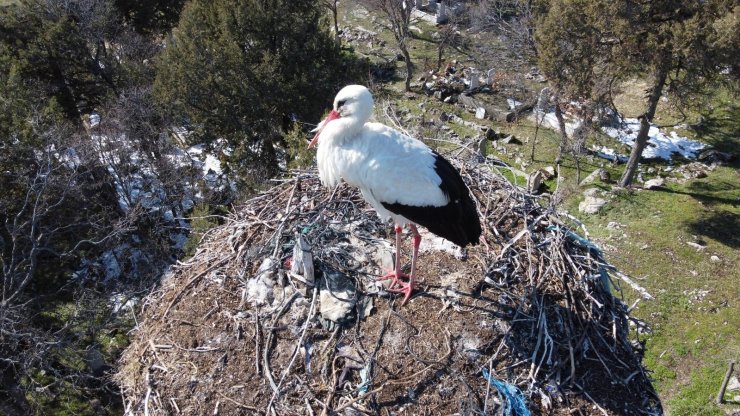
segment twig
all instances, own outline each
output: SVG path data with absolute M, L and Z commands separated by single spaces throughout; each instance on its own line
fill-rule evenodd
M 273 337 L 273 330 L 268 330 L 267 338 L 263 352 L 263 368 L 274 394 L 279 394 L 279 388 L 275 382 L 270 369 L 269 360 L 269 352 Z M 289 299 L 283 304 L 281 308 L 276 314 L 270 327 L 275 328 L 278 320 L 287 309 L 288 307 L 300 293 L 295 291 Z M 268 414 L 269 412 L 269 406 L 268 408 Z
M 259 315 L 255 313 L 255 357 L 256 375 L 261 375 L 260 359 L 259 361 L 261 343 L 260 341 L 261 329 L 259 321 Z
M 586 392 L 584 388 L 577 383 L 574 383 L 576 387 L 578 387 L 583 393 L 599 410 L 604 416 L 609 416 L 608 412 L 602 407 Z
M 620 279 L 626 283 L 640 294 L 644 299 L 649 300 L 653 300 L 654 298 L 652 295 L 648 293 L 646 289 L 643 288 L 627 276 L 621 272 L 613 268 L 612 269 L 612 273 Z
M 313 292 L 311 305 L 301 334 L 288 365 L 284 370 L 280 380 L 277 385 L 277 389 L 273 390 L 273 395 L 267 407 L 268 411 L 270 410 L 274 401 L 280 394 L 280 387 L 288 374 L 299 352 L 311 321 L 313 318 L 316 308 L 316 301 L 318 292 L 318 288 L 314 287 Z
M 716 400 L 718 404 L 724 404 L 724 397 L 727 386 L 731 376 L 734 370 L 735 361 L 731 361 L 729 364 L 728 369 L 726 373 L 720 389 L 718 394 Z
M 264 412 L 254 407 L 244 404 L 233 399 L 225 395 L 221 392 L 218 390 L 216 390 L 216 393 L 223 398 L 228 401 L 242 408 L 244 408 L 254 412 L 257 412 L 261 414 L 264 413 Z
M 163 314 L 161 318 L 162 320 L 166 318 L 170 310 L 180 299 L 185 291 L 189 289 L 195 282 L 213 270 L 226 264 L 230 259 L 229 257 L 225 257 L 205 270 L 192 278 L 178 291 L 176 295 L 172 300 Z

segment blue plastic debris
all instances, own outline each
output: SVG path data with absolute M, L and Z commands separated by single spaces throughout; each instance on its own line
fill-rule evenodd
M 497 379 L 490 374 L 487 369 L 483 368 L 482 371 L 485 378 L 493 387 L 495 387 L 504 400 L 505 404 L 503 412 L 503 416 L 532 416 L 526 406 L 524 395 L 520 389 L 516 386 Z
M 360 368 L 361 384 L 357 388 L 360 394 L 364 394 L 367 393 L 372 382 L 371 371 L 371 363 L 369 363 L 361 369 Z
M 550 231 L 555 231 L 559 230 L 563 232 L 567 238 L 575 244 L 592 252 L 598 257 L 603 259 L 603 253 L 600 247 L 591 241 L 565 228 L 554 225 L 551 225 L 546 228 Z M 604 289 L 608 292 L 611 287 L 608 274 L 604 267 L 599 267 L 599 273 L 598 278 Z
M 554 231 L 561 230 L 565 235 L 569 239 L 579 246 L 594 252 L 597 256 L 602 257 L 603 255 L 601 248 L 591 241 L 586 239 L 575 233 L 567 229 L 559 227 L 555 225 L 551 225 L 546 228 L 550 231 Z

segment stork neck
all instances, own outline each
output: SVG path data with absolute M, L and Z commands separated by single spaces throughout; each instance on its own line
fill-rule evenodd
M 328 133 L 326 139 L 333 144 L 339 144 L 358 135 L 366 122 L 355 117 L 342 117 L 331 122 L 327 127 Z M 324 140 L 324 134 L 322 134 L 322 138 L 320 140 L 320 145 Z

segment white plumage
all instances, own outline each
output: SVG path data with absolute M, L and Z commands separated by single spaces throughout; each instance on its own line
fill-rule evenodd
M 382 219 L 392 218 L 396 224 L 405 225 L 411 221 L 401 215 L 395 214 L 387 210 L 381 203 L 397 203 L 413 206 L 445 206 L 449 201 L 440 188 L 441 179 L 434 171 L 435 158 L 431 150 L 419 141 L 378 123 L 367 123 L 359 134 L 350 139 L 336 135 L 332 136 L 324 134 L 333 132 L 328 128 L 322 133 L 317 158 L 322 183 L 327 186 L 335 186 L 342 178 L 349 184 L 360 189 L 364 197 L 377 212 Z
M 335 98 L 333 111 L 316 129 L 317 133 L 309 146 L 318 145 L 317 158 L 320 180 L 325 186 L 333 187 L 342 180 L 360 189 L 364 197 L 383 219 L 393 219 L 397 238 L 396 269 L 383 278 L 392 280 L 389 290 L 405 294 L 404 303 L 409 297 L 414 287 L 415 269 L 419 243 L 421 239 L 414 224 L 424 225 L 434 233 L 463 246 L 469 243 L 476 244 L 481 232 L 477 211 L 459 174 L 447 161 L 421 142 L 385 125 L 368 122 L 373 110 L 373 99 L 368 89 L 358 85 L 351 85 L 342 89 Z M 414 237 L 414 253 L 412 257 L 411 273 L 408 284 L 399 279 L 404 276 L 400 270 L 400 233 L 404 225 L 409 225 Z

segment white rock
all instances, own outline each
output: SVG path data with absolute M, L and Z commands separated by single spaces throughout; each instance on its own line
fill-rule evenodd
M 595 214 L 607 203 L 607 199 L 591 196 L 587 196 L 579 205 L 579 211 L 586 214 Z
M 650 190 L 655 189 L 661 187 L 665 185 L 665 179 L 661 178 L 656 178 L 648 180 L 644 183 L 643 188 L 646 189 Z
M 732 376 L 728 383 L 727 388 L 728 391 L 740 391 L 740 381 L 737 376 Z
M 688 245 L 696 249 L 698 250 L 696 251 L 702 251 L 706 249 L 706 245 L 704 245 L 694 242 L 689 241 L 687 244 Z
M 545 177 L 545 179 L 550 179 L 556 176 L 555 168 L 552 166 L 548 166 L 541 169 L 540 169 Z
M 485 108 L 481 107 L 478 107 L 476 110 L 475 117 L 478 119 L 484 119 L 486 113 Z
M 538 170 L 528 176 L 527 181 L 527 187 L 530 193 L 537 193 L 541 186 L 543 182 L 543 176 L 542 172 Z
M 718 256 L 714 255 L 713 254 L 710 258 L 711 261 L 714 262 L 720 262 L 721 260 Z
M 580 186 L 584 186 L 593 183 L 597 180 L 602 176 L 602 171 L 605 172 L 605 170 L 601 168 L 599 168 L 594 171 L 581 181 Z

